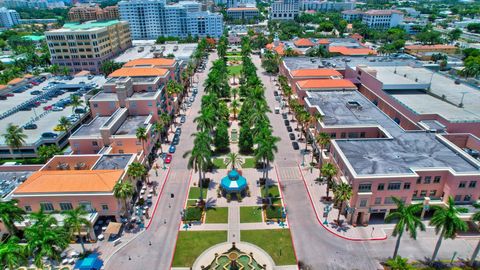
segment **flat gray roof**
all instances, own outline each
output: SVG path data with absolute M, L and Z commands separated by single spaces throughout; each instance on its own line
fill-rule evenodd
M 318 106 L 326 116 L 324 122 L 326 126 L 336 126 L 343 125 L 354 126 L 377 125 L 382 127 L 394 138 L 364 139 L 339 139 L 335 141 L 358 176 L 360 175 L 407 174 L 413 172 L 413 168 L 450 168 L 457 172 L 480 172 L 479 167 L 462 156 L 450 146 L 441 141 L 435 134 L 422 131 L 405 131 L 366 98 L 357 91 L 324 91 L 322 92 L 308 92 L 309 96 L 308 100 L 312 106 Z
M 132 96 L 129 98 L 135 99 L 139 99 L 150 98 L 154 97 L 157 93 L 158 92 L 134 92 Z
M 124 63 L 135 59 L 142 58 L 154 58 L 154 53 L 159 53 L 163 51 L 163 56 L 165 57 L 169 54 L 173 54 L 176 59 L 182 60 L 186 60 L 190 58 L 198 45 L 199 44 L 194 43 L 182 44 L 155 44 L 155 41 L 141 40 L 133 41 L 133 47 L 129 49 L 124 52 L 119 56 L 114 59 L 115 62 Z M 144 47 L 143 51 L 139 52 L 138 51 L 140 47 Z M 178 50 L 174 50 L 177 45 Z M 150 51 L 153 47 L 155 51 Z
M 93 101 L 118 101 L 118 97 L 117 93 L 108 92 L 100 91 L 100 92 L 95 95 L 95 96 L 90 99 Z
M 92 169 L 93 170 L 106 170 L 119 169 L 125 169 L 128 163 L 131 159 L 133 155 L 131 154 L 111 154 L 109 155 L 104 155 L 100 158 Z
M 148 117 L 149 116 L 128 116 L 115 133 L 114 135 L 135 135 L 137 128 L 142 127 L 145 121 Z
M 100 134 L 100 128 L 107 122 L 110 117 L 111 116 L 99 116 L 95 118 L 92 121 L 87 124 L 82 125 L 75 133 L 71 135 L 71 137 L 82 136 L 99 136 Z
M 0 201 L 13 191 L 16 187 L 25 181 L 33 172 L 34 171 L 14 171 L 10 172 L 0 171 Z M 1 170 L 1 165 L 0 168 Z

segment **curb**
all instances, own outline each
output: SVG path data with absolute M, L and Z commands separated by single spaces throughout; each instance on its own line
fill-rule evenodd
M 173 261 L 176 250 L 178 239 L 179 234 L 182 222 L 181 218 L 179 222 L 176 237 L 175 244 L 172 255 L 171 259 L 170 268 L 171 270 L 173 266 Z M 184 204 L 184 209 L 186 205 L 188 200 L 188 194 L 190 189 L 190 185 L 193 177 L 193 170 L 191 170 L 190 173 L 190 178 L 188 183 L 188 187 L 186 193 L 186 198 Z
M 133 237 L 128 241 L 124 243 L 124 244 L 120 246 L 113 252 L 104 260 L 104 265 L 108 264 L 107 263 L 111 258 L 112 257 L 131 242 L 144 233 L 149 228 L 150 224 L 153 219 L 156 209 L 161 198 L 163 194 L 163 189 L 168 179 L 170 171 L 170 169 L 169 167 L 166 175 L 164 179 L 164 184 L 163 182 L 162 187 L 159 193 L 159 195 L 156 202 L 154 210 L 148 224 L 147 225 L 144 230 L 140 232 Z
M 295 246 L 293 239 L 294 238 L 293 233 L 293 232 L 291 229 L 290 222 L 289 224 L 288 211 L 286 214 L 286 220 L 291 236 L 292 245 L 294 252 L 295 257 L 297 266 L 297 269 L 299 269 L 298 264 L 298 258 Z M 287 205 L 284 198 L 283 194 L 281 181 L 278 172 L 276 164 L 274 167 L 278 182 L 280 195 L 281 195 L 282 201 L 285 209 L 287 209 Z
M 324 225 L 322 221 L 320 219 L 318 214 L 310 192 L 303 173 L 299 165 L 297 164 L 299 170 L 302 177 L 303 182 L 308 195 L 317 220 L 320 225 L 326 230 L 335 236 L 336 236 L 345 240 L 354 241 L 358 241 L 356 242 L 363 241 L 380 241 L 388 239 L 386 234 L 384 237 L 368 238 L 354 238 L 348 237 L 338 234 L 333 231 L 328 227 Z

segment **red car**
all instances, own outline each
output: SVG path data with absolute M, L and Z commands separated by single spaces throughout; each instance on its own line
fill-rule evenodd
M 31 84 L 35 86 L 39 85 L 39 83 L 35 81 L 32 81 Z
M 45 106 L 42 108 L 46 111 L 51 110 L 53 106 L 51 105 L 47 105 L 49 106 Z
M 172 160 L 172 156 L 173 157 L 171 154 L 167 154 L 164 161 L 166 164 L 170 164 Z
M 9 97 L 13 97 L 15 95 L 12 93 L 7 93 L 5 96 Z

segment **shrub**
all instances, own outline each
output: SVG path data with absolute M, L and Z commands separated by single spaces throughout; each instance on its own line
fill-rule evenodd
M 184 221 L 200 221 L 202 217 L 202 209 L 198 207 L 190 207 L 185 210 Z
M 208 189 L 210 184 L 211 180 L 210 178 L 204 178 L 202 181 L 202 188 Z
M 282 208 L 279 206 L 271 206 L 266 208 L 266 213 L 267 219 L 279 219 L 283 218 Z
M 231 200 L 231 195 L 232 194 L 228 193 L 226 195 L 227 202 L 230 202 Z

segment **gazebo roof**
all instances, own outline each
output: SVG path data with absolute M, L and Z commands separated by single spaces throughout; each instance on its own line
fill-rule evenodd
M 228 175 L 221 179 L 221 186 L 225 191 L 230 192 L 238 192 L 243 190 L 247 187 L 247 183 L 246 178 L 240 175 L 237 170 L 234 169 L 228 173 Z

